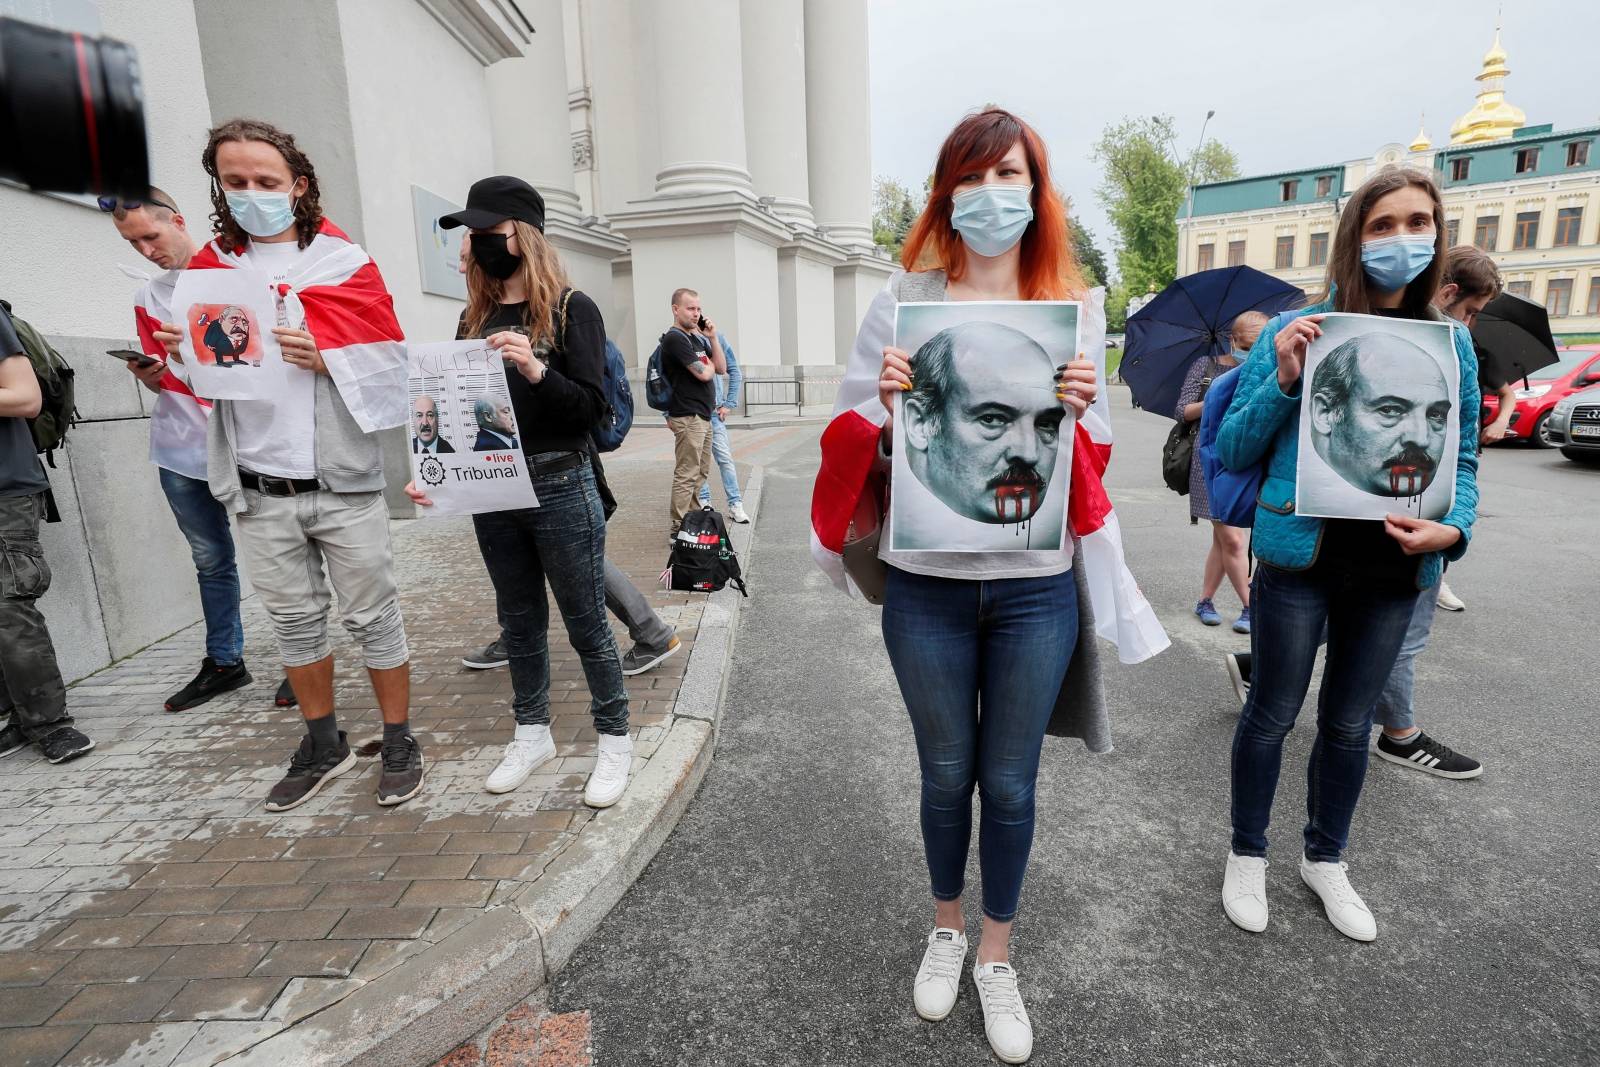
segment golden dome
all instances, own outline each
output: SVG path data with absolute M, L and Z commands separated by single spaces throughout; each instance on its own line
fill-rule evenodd
M 1425 130 L 1425 115 L 1416 136 L 1408 147 L 1411 152 L 1420 152 L 1429 150 L 1432 146 L 1431 140 Z
M 1451 144 L 1479 143 L 1507 138 L 1527 123 L 1524 111 L 1504 101 L 1504 79 L 1509 74 L 1508 57 L 1500 41 L 1500 32 L 1497 26 L 1494 43 L 1484 57 L 1481 72 L 1475 78 L 1482 84 L 1475 106 L 1453 124 L 1451 131 Z

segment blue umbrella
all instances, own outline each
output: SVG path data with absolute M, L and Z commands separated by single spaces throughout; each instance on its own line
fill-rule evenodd
M 1194 361 L 1229 351 L 1228 334 L 1235 316 L 1247 311 L 1259 311 L 1269 315 L 1304 304 L 1303 290 L 1246 265 L 1204 271 L 1176 279 L 1127 321 L 1124 354 L 1119 375 L 1130 385 L 1136 406 L 1172 418 L 1184 378 Z

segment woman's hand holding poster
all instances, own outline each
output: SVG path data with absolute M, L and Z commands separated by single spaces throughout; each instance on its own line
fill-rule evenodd
M 412 435 L 410 444 L 414 486 L 432 502 L 422 513 L 439 516 L 480 513 L 538 507 L 538 502 L 529 476 L 500 356 L 481 339 L 408 345 Z
M 173 313 L 180 316 L 180 353 L 195 394 L 204 398 L 235 400 L 274 399 L 279 394 L 285 367 L 272 328 L 277 325 L 276 294 L 266 273 L 251 270 L 184 270 L 176 283 L 172 305 Z

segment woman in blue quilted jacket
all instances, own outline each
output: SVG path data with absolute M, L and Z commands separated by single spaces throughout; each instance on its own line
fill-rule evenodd
M 1319 645 L 1326 632 L 1327 656 L 1317 708 L 1317 730 L 1308 765 L 1307 809 L 1300 877 L 1320 898 L 1331 924 L 1351 938 L 1368 942 L 1376 937 L 1376 921 L 1350 882 L 1342 858 L 1365 774 L 1375 703 L 1394 664 L 1420 592 L 1437 586 L 1444 561 L 1461 558 L 1470 538 L 1477 505 L 1475 433 L 1460 432 L 1453 508 L 1437 522 L 1393 513 L 1383 520 L 1324 519 L 1297 514 L 1295 496 L 1302 368 L 1325 312 L 1360 313 L 1421 320 L 1443 320 L 1431 306 L 1444 267 L 1445 229 L 1439 189 L 1427 172 L 1392 166 L 1383 168 L 1356 191 L 1340 217 L 1328 269 L 1328 294 L 1319 304 L 1278 318 L 1263 331 L 1240 372 L 1237 390 L 1218 431 L 1218 457 L 1232 471 L 1264 466 L 1252 543 L 1259 562 L 1252 584 L 1253 684 L 1236 728 L 1232 753 L 1232 839 L 1223 882 L 1223 907 L 1232 923 L 1255 933 L 1267 928 L 1266 835 L 1284 744 L 1308 692 Z M 1466 329 L 1452 328 L 1460 375 L 1455 417 L 1474 420 L 1480 403 L 1475 355 Z

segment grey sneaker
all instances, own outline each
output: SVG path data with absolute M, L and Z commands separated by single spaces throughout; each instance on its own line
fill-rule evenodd
M 424 760 L 417 741 L 409 732 L 383 745 L 380 759 L 382 768 L 377 792 L 379 806 L 394 806 L 413 798 L 420 792 L 424 779 Z
M 484 648 L 480 653 L 467 655 L 462 658 L 463 666 L 473 669 L 482 670 L 503 667 L 510 663 L 503 635 Z
M 353 768 L 357 761 L 355 752 L 351 750 L 346 733 L 340 730 L 338 748 L 320 753 L 309 733 L 303 736 L 284 778 L 271 789 L 265 805 L 267 811 L 277 812 L 290 810 L 315 796 L 326 782 Z
M 0 757 L 6 756 L 27 747 L 29 743 L 23 735 L 19 726 L 14 722 L 9 722 L 0 732 Z
M 663 646 L 652 646 L 639 642 L 621 657 L 622 673 L 626 676 L 637 675 L 649 670 L 676 653 L 681 647 L 679 639 L 675 635 Z

